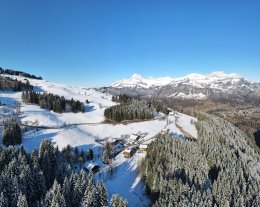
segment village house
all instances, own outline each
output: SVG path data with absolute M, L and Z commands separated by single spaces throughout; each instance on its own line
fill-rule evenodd
M 128 148 L 126 149 L 125 149 L 123 153 L 125 158 L 129 158 L 133 156 L 134 152 L 134 149 L 132 148 Z
M 140 153 L 145 152 L 147 151 L 148 145 L 146 144 L 141 144 L 139 147 L 139 151 Z
M 114 138 L 110 137 L 112 138 L 110 138 L 106 141 L 111 145 L 115 145 L 120 141 L 118 139 Z
M 140 138 L 140 136 L 135 134 L 132 134 L 129 138 L 129 144 L 133 144 L 139 140 Z
M 93 162 L 94 163 L 89 163 L 85 164 L 84 168 L 89 172 L 92 171 L 94 173 L 99 171 L 100 167 L 99 165 Z

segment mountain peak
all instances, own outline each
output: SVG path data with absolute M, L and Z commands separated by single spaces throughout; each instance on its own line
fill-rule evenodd
M 143 77 L 139 74 L 135 74 L 137 73 L 133 74 L 130 78 L 131 79 L 142 79 Z
M 186 78 L 194 80 L 195 79 L 241 79 L 242 77 L 238 74 L 234 73 L 228 74 L 222 71 L 217 71 L 207 74 L 202 74 L 194 73 L 188 74 L 188 75 L 181 78 L 177 78 L 180 79 L 188 79 Z
M 139 87 L 146 88 L 158 86 L 166 85 L 175 79 L 173 79 L 169 77 L 165 77 L 157 78 L 149 77 L 145 78 L 138 74 L 133 74 L 129 79 L 125 79 L 117 81 L 111 85 L 113 86 L 112 87 L 120 88 L 129 87 Z
M 119 80 L 112 84 L 112 87 L 120 88 L 129 87 L 139 87 L 146 88 L 158 86 L 163 86 L 171 83 L 172 85 L 177 84 L 180 82 L 195 82 L 201 84 L 208 84 L 212 83 L 216 81 L 220 81 L 237 79 L 241 79 L 242 77 L 238 74 L 234 73 L 228 74 L 222 71 L 216 71 L 208 74 L 204 74 L 192 73 L 187 75 L 183 77 L 178 78 L 164 77 L 159 78 L 147 77 L 143 77 L 139 74 L 134 74 L 128 79 Z
M 222 71 L 216 71 L 214 72 L 213 72 L 209 74 L 208 73 L 208 77 L 212 77 L 225 78 L 238 79 L 242 78 L 239 74 L 233 73 L 228 74 Z

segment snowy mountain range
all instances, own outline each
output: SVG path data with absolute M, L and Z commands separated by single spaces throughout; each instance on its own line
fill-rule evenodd
M 238 74 L 227 74 L 221 71 L 217 71 L 212 73 L 203 75 L 204 74 L 199 74 L 193 73 L 183 77 L 179 78 L 164 77 L 160 78 L 153 78 L 151 77 L 145 78 L 139 75 L 135 74 L 128 79 L 120 80 L 113 83 L 110 87 L 102 88 L 102 90 L 113 94 L 125 93 L 131 95 L 135 96 L 152 97 L 161 98 L 184 99 L 190 99 L 203 100 L 207 99 L 224 100 L 231 100 L 241 102 L 245 101 L 260 102 L 260 83 L 254 83 L 247 80 Z
M 158 86 L 163 86 L 168 84 L 175 80 L 174 79 L 169 77 L 155 78 L 150 77 L 146 78 L 143 78 L 141 75 L 135 74 L 128 79 L 120 80 L 112 84 L 112 87 L 119 88 L 131 87 L 135 87 L 148 88 Z

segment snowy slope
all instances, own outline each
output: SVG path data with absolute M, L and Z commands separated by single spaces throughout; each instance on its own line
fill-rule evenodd
M 180 130 L 176 126 L 175 122 L 168 123 L 168 117 L 159 116 L 154 120 L 147 121 L 128 124 L 105 124 L 101 122 L 105 120 L 103 115 L 105 108 L 116 104 L 111 101 L 111 95 L 99 92 L 93 89 L 87 89 L 80 87 L 67 86 L 48 82 L 44 80 L 36 80 L 27 78 L 37 91 L 41 92 L 45 92 L 62 95 L 67 99 L 77 99 L 85 103 L 86 113 L 65 113 L 59 114 L 49 110 L 43 109 L 36 105 L 22 103 L 21 96 L 21 92 L 0 91 L 0 101 L 6 106 L 0 106 L 0 113 L 1 111 L 0 121 L 8 117 L 15 116 L 15 106 L 17 102 L 21 102 L 21 114 L 18 116 L 22 123 L 33 125 L 37 122 L 39 126 L 59 127 L 70 124 L 81 123 L 83 125 L 72 126 L 54 129 L 41 129 L 38 131 L 30 129 L 23 133 L 23 146 L 29 151 L 39 148 L 40 144 L 43 139 L 49 139 L 61 149 L 69 144 L 73 147 L 78 147 L 84 150 L 91 148 L 94 150 L 96 162 L 100 163 L 102 168 L 106 168 L 106 165 L 102 164 L 100 155 L 104 142 L 110 138 L 120 138 L 128 142 L 131 134 L 142 134 L 141 142 L 149 144 L 155 135 L 166 129 L 175 134 L 181 134 Z M 116 173 L 111 177 L 104 173 L 95 179 L 103 179 L 107 186 L 109 197 L 114 193 L 118 193 L 129 201 L 129 206 L 149 206 L 150 202 L 144 189 L 145 186 L 138 176 L 136 169 L 144 154 L 137 153 L 132 157 L 128 159 L 124 157 L 121 152 L 112 163 L 116 166 Z M 192 134 L 193 133 L 190 124 L 190 120 L 195 118 L 176 112 L 179 118 L 179 125 Z M 15 79 L 26 81 L 24 77 L 8 76 Z M 85 100 L 88 99 L 90 103 L 86 105 Z M 176 116 L 171 118 L 175 120 Z

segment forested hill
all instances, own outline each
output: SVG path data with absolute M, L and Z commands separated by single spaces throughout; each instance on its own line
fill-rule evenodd
M 197 125 L 198 131 L 198 142 L 188 142 L 176 138 L 164 136 L 160 137 L 148 147 L 147 156 L 143 162 L 142 168 L 142 172 L 151 197 L 154 201 L 154 206 L 237 206 L 260 206 L 260 156 L 247 142 L 246 135 L 237 128 L 228 122 L 216 117 L 208 115 L 202 115 Z
M 12 75 L 19 76 L 20 76 L 33 79 L 42 80 L 42 77 L 40 76 L 36 76 L 32 74 L 27 73 L 22 71 L 19 71 L 11 69 L 3 69 L 1 66 L 0 69 L 0 74 Z

